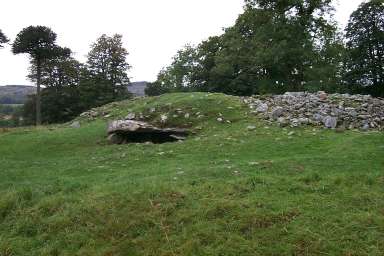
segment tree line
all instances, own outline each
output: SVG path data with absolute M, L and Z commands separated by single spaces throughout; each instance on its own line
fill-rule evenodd
M 344 33 L 340 32 L 337 24 L 333 17 L 335 11 L 332 5 L 333 0 L 245 0 L 244 13 L 240 15 L 233 26 L 225 29 L 223 35 L 211 37 L 196 46 L 189 45 L 178 51 L 171 64 L 160 71 L 156 81 L 150 84 L 146 90 L 147 95 L 157 95 L 165 93 L 191 91 L 219 92 L 236 95 L 283 93 L 287 91 L 313 91 L 322 90 L 330 92 L 367 93 L 377 96 L 384 96 L 384 0 L 370 0 L 361 4 L 352 14 Z M 111 36 L 103 35 L 91 46 L 86 63 L 81 63 L 74 58 L 69 48 L 59 46 L 56 42 L 57 36 L 50 28 L 42 26 L 31 26 L 21 30 L 12 44 L 13 54 L 28 54 L 30 58 L 30 70 L 28 78 L 37 84 L 37 94 L 29 99 L 23 109 L 24 124 L 66 122 L 85 110 L 114 101 L 129 98 L 127 86 L 130 82 L 127 73 L 130 67 L 126 60 L 128 53 L 122 44 L 122 35 Z M 0 48 L 10 40 L 0 31 Z
M 313 91 L 322 90 L 330 92 L 367 93 L 377 96 L 384 96 L 384 0 L 373 0 L 363 3 L 352 14 L 344 33 L 340 32 L 333 16 L 335 11 L 330 0 L 245 0 L 244 13 L 239 16 L 234 26 L 226 28 L 223 35 L 212 37 L 196 46 L 187 45 L 176 54 L 171 65 L 161 70 L 155 82 L 150 84 L 146 91 L 148 95 L 157 95 L 170 92 L 191 91 L 221 92 L 236 95 L 245 95 L 275 93 L 283 93 L 287 91 Z
M 30 66 L 28 78 L 37 85 L 37 95 L 32 95 L 24 105 L 21 115 L 24 125 L 47 123 L 58 123 L 71 120 L 83 111 L 114 101 L 130 98 L 131 94 L 127 90 L 130 81 L 127 73 L 130 67 L 126 60 L 129 52 L 123 47 L 122 36 L 117 34 L 112 36 L 102 35 L 96 42 L 91 45 L 91 49 L 88 54 L 86 63 L 81 63 L 72 56 L 72 52 L 69 48 L 60 46 L 56 43 L 57 35 L 50 28 L 43 26 L 29 26 L 18 33 L 12 45 L 12 53 L 17 54 L 29 54 Z M 10 40 L 0 31 L 0 48 Z

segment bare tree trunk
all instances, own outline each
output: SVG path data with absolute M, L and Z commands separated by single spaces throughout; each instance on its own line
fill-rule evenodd
M 41 80 L 41 60 L 38 59 L 37 62 L 37 86 L 36 103 L 36 126 L 42 125 L 41 124 L 41 90 L 40 86 Z

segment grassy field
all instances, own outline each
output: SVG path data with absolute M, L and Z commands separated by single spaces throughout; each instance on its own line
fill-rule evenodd
M 359 132 L 353 131 L 342 133 L 314 128 L 282 129 L 247 114 L 248 110 L 238 98 L 216 94 L 195 93 L 191 94 L 175 94 L 111 104 L 100 109 L 110 119 L 126 116 L 128 112 L 142 112 L 150 122 L 158 123 L 161 114 L 168 113 L 168 125 L 188 127 L 196 133 L 182 143 L 111 145 L 106 144 L 106 118 L 97 118 L 91 121 L 80 118 L 82 128 L 76 129 L 66 126 L 52 126 L 40 128 L 19 128 L 0 134 L 0 256 L 21 255 L 119 255 L 123 256 L 146 255 L 337 255 L 384 255 L 384 136 L 382 132 Z M 247 129 L 248 125 L 257 126 L 253 132 Z M 216 120 L 220 115 L 224 120 L 223 124 Z M 191 115 L 187 120 L 184 116 L 185 112 Z

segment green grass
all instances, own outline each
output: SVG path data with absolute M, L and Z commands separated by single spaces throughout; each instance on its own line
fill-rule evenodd
M 282 129 L 247 114 L 248 109 L 235 97 L 213 94 L 194 93 L 190 94 L 175 94 L 110 104 L 98 110 L 112 119 L 126 116 L 130 112 L 142 113 L 149 121 L 159 124 L 159 115 L 170 112 L 168 125 L 188 127 L 196 133 L 183 143 L 112 145 L 106 143 L 106 121 L 103 117 L 91 121 L 80 118 L 82 126 L 79 130 L 65 126 L 53 126 L 42 128 L 21 128 L 0 134 L 0 255 L 122 255 L 310 255 L 384 255 L 384 135 L 379 132 L 360 133 L 354 132 L 337 133 L 333 131 L 309 128 L 293 129 L 295 135 L 287 136 L 291 129 Z M 220 114 L 232 123 L 216 121 Z M 248 125 L 256 125 L 256 131 L 247 131 Z M 190 113 L 190 119 L 184 119 L 184 113 Z

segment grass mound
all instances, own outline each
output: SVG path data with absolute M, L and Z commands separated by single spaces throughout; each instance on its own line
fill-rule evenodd
M 190 94 L 174 94 L 115 103 L 93 110 L 98 115 L 80 117 L 81 128 L 75 129 L 64 126 L 53 126 L 35 129 L 22 128 L 0 134 L 0 255 L 381 255 L 384 250 L 384 159 L 384 135 L 378 131 L 365 133 L 350 131 L 344 133 L 310 128 L 284 129 L 268 125 L 255 117 L 247 115 L 247 109 L 238 98 L 217 94 L 194 93 Z M 145 120 L 164 126 L 186 126 L 199 132 L 182 143 L 109 145 L 105 142 L 107 120 L 123 118 L 130 113 L 141 114 Z M 160 120 L 162 115 L 169 116 L 165 123 Z M 251 125 L 257 129 L 247 129 Z
M 93 109 L 83 115 L 77 120 L 82 121 L 92 121 L 100 119 L 125 119 L 130 114 L 134 114 L 135 119 L 146 121 L 154 124 L 160 126 L 195 127 L 204 124 L 212 125 L 212 122 L 218 122 L 218 118 L 221 122 L 231 123 L 244 119 L 247 114 L 247 108 L 242 103 L 238 97 L 230 96 L 221 94 L 203 93 L 176 93 L 172 94 L 168 94 L 156 97 L 140 98 L 112 103 L 99 108 Z

